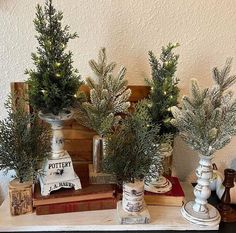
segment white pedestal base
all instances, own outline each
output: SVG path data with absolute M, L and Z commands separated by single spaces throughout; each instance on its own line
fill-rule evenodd
M 122 205 L 122 201 L 119 201 L 117 204 L 117 208 L 118 222 L 121 224 L 146 224 L 150 223 L 150 215 L 145 203 L 143 209 L 139 212 L 128 212 L 124 210 L 123 211 Z
M 181 207 L 181 212 L 184 218 L 190 222 L 202 226 L 215 226 L 219 225 L 221 217 L 217 209 L 211 205 L 209 204 L 206 205 L 208 209 L 208 212 L 195 212 L 193 209 L 193 207 L 194 201 L 190 201 L 183 205 L 182 209 Z
M 79 178 L 74 171 L 72 161 L 70 156 L 66 151 L 65 154 L 62 156 L 56 159 L 51 158 L 46 160 L 44 166 L 42 170 L 42 175 L 39 176 L 39 180 L 41 188 L 41 195 L 44 196 L 48 195 L 53 191 L 57 190 L 61 188 L 74 188 L 75 190 L 80 189 L 81 189 L 81 183 Z
M 160 176 L 159 180 L 152 180 L 151 182 L 147 182 L 147 184 L 145 181 L 145 185 L 144 187 L 145 191 L 147 191 L 155 193 L 165 193 L 171 190 L 172 189 L 172 185 L 170 181 L 166 178 L 164 176 Z

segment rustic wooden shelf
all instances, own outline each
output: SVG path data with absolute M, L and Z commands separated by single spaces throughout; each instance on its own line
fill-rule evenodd
M 48 215 L 43 215 L 37 216 L 35 213 L 18 216 L 10 216 L 8 199 L 7 201 L 6 199 L 0 208 L 0 232 L 23 231 L 23 232 L 30 231 L 125 231 L 130 230 L 134 231 L 149 230 L 198 230 L 218 230 L 219 226 L 211 226 L 203 227 L 189 223 L 182 216 L 180 212 L 180 207 L 154 206 L 148 206 L 151 217 L 151 224 L 131 225 L 121 225 L 116 222 L 116 210 L 106 210 L 82 212 Z M 190 199 L 192 187 L 185 184 L 183 186 L 187 199 Z

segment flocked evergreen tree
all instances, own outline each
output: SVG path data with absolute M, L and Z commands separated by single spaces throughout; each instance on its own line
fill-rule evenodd
M 36 110 L 40 110 L 45 113 L 51 113 L 58 115 L 61 111 L 70 109 L 74 104 L 76 99 L 75 95 L 78 89 L 81 84 L 79 75 L 77 70 L 72 67 L 72 51 L 66 52 L 67 45 L 70 40 L 77 37 L 77 33 L 69 34 L 69 26 L 62 27 L 63 12 L 55 10 L 52 4 L 52 0 L 46 0 L 46 5 L 43 7 L 37 4 L 36 11 L 36 17 L 34 20 L 34 25 L 37 32 L 38 33 L 36 37 L 40 46 L 37 47 L 37 53 L 32 53 L 32 59 L 35 65 L 35 69 L 26 70 L 26 74 L 29 74 L 28 84 L 30 85 L 29 94 L 30 103 Z
M 162 51 L 160 55 L 159 59 L 157 59 L 153 52 L 149 50 L 149 60 L 151 68 L 151 73 L 152 77 L 151 80 L 147 80 L 148 84 L 150 85 L 151 89 L 149 97 L 150 101 L 150 111 L 152 122 L 160 126 L 160 135 L 167 134 L 173 134 L 176 132 L 176 128 L 171 124 L 171 120 L 173 117 L 170 108 L 177 105 L 179 93 L 179 89 L 177 85 L 179 81 L 175 76 L 175 74 L 177 67 L 179 55 L 175 55 L 173 52 L 173 49 L 180 45 L 174 44 L 169 43 L 166 47 L 162 47 Z
M 161 171 L 162 169 L 161 157 L 159 152 L 159 145 L 152 142 L 159 137 L 159 126 L 152 123 L 148 112 L 147 101 L 145 100 L 139 102 L 135 105 L 133 113 L 128 114 L 121 122 L 120 126 L 113 132 L 109 133 L 107 137 L 106 150 L 106 156 L 103 162 L 103 169 L 108 173 L 112 174 L 116 177 L 118 184 L 122 184 L 122 182 L 133 182 L 136 180 L 141 180 L 145 178 L 152 178 L 153 175 L 156 179 L 156 170 Z M 152 170 L 150 168 L 152 164 Z
M 0 170 L 4 170 L 6 173 L 10 170 L 15 170 L 16 176 L 19 180 L 21 182 L 31 181 L 35 179 L 38 173 L 38 163 L 47 156 L 50 149 L 50 136 L 48 130 L 41 124 L 39 122 L 37 115 L 31 114 L 26 112 L 24 108 L 24 100 L 14 95 L 11 97 L 9 97 L 5 105 L 8 115 L 4 120 L 0 120 Z
M 182 108 L 174 107 L 173 106 L 172 111 L 174 118 L 172 122 L 174 126 L 178 127 L 180 135 L 187 144 L 193 149 L 197 151 L 202 155 L 206 156 L 210 156 L 230 142 L 233 135 L 236 135 L 236 100 L 233 96 L 232 91 L 228 90 L 236 81 L 236 75 L 230 76 L 231 64 L 231 59 L 228 59 L 225 66 L 222 70 L 215 68 L 213 70 L 213 77 L 215 84 L 212 88 L 205 88 L 201 90 L 196 80 L 193 80 L 191 89 L 192 97 L 184 96 L 182 100 Z
M 130 103 L 128 100 L 131 94 L 131 90 L 127 88 L 127 80 L 124 79 L 126 71 L 125 67 L 122 66 L 116 77 L 112 73 L 116 65 L 114 62 L 107 64 L 107 60 L 105 48 L 102 48 L 99 53 L 98 62 L 92 59 L 89 63 L 90 66 L 97 78 L 97 80 L 94 80 L 90 77 L 86 79 L 86 83 L 90 89 L 90 99 L 86 98 L 82 99 L 78 104 L 75 116 L 76 120 L 81 124 L 96 131 L 101 137 L 110 131 L 109 130 L 119 122 L 121 118 L 119 114 L 123 113 L 127 113 Z

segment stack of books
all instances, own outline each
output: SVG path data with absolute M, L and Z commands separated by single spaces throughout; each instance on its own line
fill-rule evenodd
M 162 193 L 162 194 L 145 191 L 144 194 L 144 198 L 147 205 L 154 205 L 173 206 L 182 206 L 184 201 L 184 193 L 180 183 L 177 177 L 167 177 L 168 179 L 172 184 L 172 189 L 169 191 L 165 193 Z

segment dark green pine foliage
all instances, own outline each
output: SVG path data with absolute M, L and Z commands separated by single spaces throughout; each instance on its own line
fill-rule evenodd
M 170 108 L 178 104 L 179 89 L 177 85 L 179 81 L 175 76 L 175 74 L 177 67 L 179 55 L 175 55 L 173 52 L 173 49 L 180 45 L 174 44 L 169 43 L 166 47 L 162 47 L 162 51 L 158 60 L 152 51 L 149 51 L 149 60 L 152 72 L 152 79 L 147 81 L 151 88 L 149 99 L 150 99 L 150 113 L 152 118 L 152 122 L 160 126 L 160 135 L 167 134 L 173 134 L 176 132 L 176 128 L 170 122 L 173 117 Z
M 148 112 L 147 101 L 139 101 L 136 105 L 133 113 L 127 116 L 121 120 L 121 123 L 113 133 L 108 134 L 106 144 L 106 156 L 103 162 L 103 168 L 105 172 L 112 174 L 116 177 L 117 181 L 120 185 L 124 182 L 133 182 L 136 180 L 141 180 L 145 177 L 150 177 L 150 165 L 156 166 L 160 170 L 162 166 L 161 161 L 162 159 L 159 152 L 158 145 L 152 142 L 158 137 L 159 129 L 158 125 L 152 124 L 150 116 Z
M 52 0 L 47 0 L 44 7 L 37 5 L 36 10 L 36 17 L 34 21 L 35 28 L 38 33 L 36 37 L 38 41 L 39 45 L 36 53 L 32 53 L 32 59 L 36 68 L 34 69 L 26 70 L 26 74 L 29 74 L 28 84 L 30 85 L 29 94 L 30 103 L 36 110 L 40 110 L 45 113 L 52 113 L 56 115 L 60 112 L 71 108 L 75 102 L 76 98 L 76 93 L 81 84 L 80 77 L 77 70 L 72 67 L 72 51 L 66 52 L 67 45 L 70 39 L 78 37 L 76 33 L 69 33 L 69 26 L 62 27 L 61 22 L 63 18 L 63 13 L 55 9 L 52 4 Z
M 4 120 L 0 120 L 0 169 L 7 173 L 10 170 L 15 170 L 16 174 L 16 178 L 18 178 L 21 183 L 23 182 L 35 180 L 38 173 L 38 168 L 39 162 L 43 160 L 47 156 L 50 149 L 50 135 L 48 130 L 41 124 L 40 124 L 36 114 L 31 114 L 26 112 L 24 108 L 25 105 L 23 100 L 13 96 L 9 97 L 5 105 L 8 115 Z M 15 104 L 17 99 L 17 106 Z

